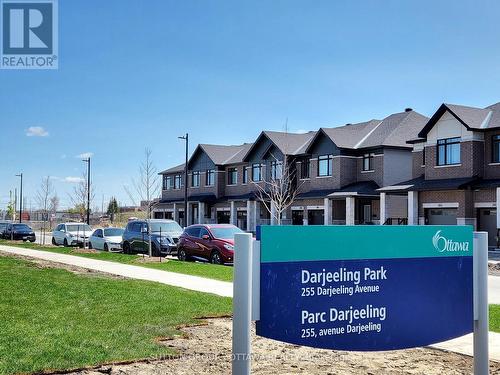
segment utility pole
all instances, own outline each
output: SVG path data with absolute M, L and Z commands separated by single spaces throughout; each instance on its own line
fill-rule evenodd
M 90 224 L 90 195 L 91 181 L 90 177 L 91 169 L 91 160 L 90 156 L 87 158 L 82 160 L 82 161 L 87 163 L 87 200 L 86 221 L 89 226 Z
M 23 173 L 19 173 L 21 174 L 17 174 L 16 177 L 20 177 L 20 191 L 19 208 L 19 223 L 23 222 L 22 221 L 22 216 L 23 198 Z
M 188 217 L 188 144 L 189 140 L 188 142 L 189 137 L 187 132 L 185 136 L 181 136 L 177 138 L 185 140 L 185 157 L 184 178 L 184 226 L 187 227 L 188 225 L 187 219 Z

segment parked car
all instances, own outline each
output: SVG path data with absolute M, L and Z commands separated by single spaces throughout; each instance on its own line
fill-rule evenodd
M 85 223 L 63 223 L 58 225 L 52 233 L 52 245 L 77 246 L 83 247 L 88 245 L 89 239 L 92 232 L 92 227 Z
M 234 225 L 224 224 L 209 224 L 205 225 L 192 225 L 186 228 L 180 238 L 178 249 L 178 256 L 179 260 L 190 260 L 194 258 L 200 258 L 215 264 L 219 264 L 232 263 L 234 258 L 234 235 L 237 233 L 245 233 L 240 229 Z
M 0 238 L 7 238 L 4 235 L 4 233 L 7 228 L 7 227 L 10 223 L 11 222 L 3 221 L 1 222 L 0 223 Z
M 175 220 L 169 220 L 153 219 L 149 221 L 151 228 L 151 232 L 152 252 L 153 256 L 168 255 L 176 252 L 179 238 L 182 233 L 182 228 Z M 128 223 L 124 232 L 122 246 L 124 254 L 139 253 L 149 253 L 148 220 L 135 220 Z
M 32 228 L 26 224 L 20 223 L 11 223 L 7 225 L 7 226 L 4 232 L 4 238 L 8 239 L 28 241 L 35 242 L 36 238 L 35 234 Z
M 122 251 L 122 237 L 125 229 L 119 228 L 97 228 L 92 234 L 89 239 L 89 248 L 93 248 L 98 250 L 111 251 L 111 252 Z

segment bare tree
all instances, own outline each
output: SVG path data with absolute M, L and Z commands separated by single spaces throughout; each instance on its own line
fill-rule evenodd
M 60 201 L 59 197 L 55 194 L 50 198 L 49 209 L 50 213 L 52 214 L 56 214 L 57 210 L 59 209 Z
M 53 185 L 49 176 L 43 178 L 35 197 L 37 204 L 39 208 L 42 212 L 42 227 L 41 244 L 43 245 L 45 244 L 45 240 L 46 224 L 48 220 L 50 203 L 50 198 L 54 191 Z
M 69 195 L 70 200 L 75 209 L 72 209 L 81 216 L 81 220 L 84 221 L 86 216 L 87 203 L 89 186 L 88 184 L 87 171 L 84 171 L 80 180 L 73 188 L 73 193 Z M 95 197 L 95 191 L 93 184 L 91 184 L 90 189 L 90 200 L 89 207 L 91 206 L 93 201 Z
M 283 155 L 283 160 L 280 160 L 272 155 L 271 166 L 271 170 L 268 177 L 264 175 L 261 182 L 251 182 L 256 188 L 257 198 L 264 206 L 271 216 L 271 221 L 276 223 L 277 225 L 281 225 L 283 213 L 295 200 L 300 188 L 298 181 L 295 167 L 290 159 L 287 155 Z
M 150 148 L 145 148 L 144 153 L 144 158 L 139 167 L 139 175 L 138 179 L 132 179 L 133 191 L 128 186 L 124 186 L 125 191 L 133 203 L 135 205 L 146 211 L 148 220 L 151 219 L 151 212 L 153 207 L 158 203 L 158 199 L 160 192 L 160 182 L 158 172 L 152 160 L 152 152 Z M 149 241 L 149 255 L 152 255 L 151 233 L 148 233 Z M 150 232 L 150 225 L 148 225 L 149 230 Z

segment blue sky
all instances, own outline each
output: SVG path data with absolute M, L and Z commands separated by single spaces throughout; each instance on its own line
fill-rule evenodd
M 59 0 L 59 69 L 54 71 L 0 71 L 0 148 L 3 160 L 0 169 L 0 210 L 6 207 L 9 191 L 18 185 L 17 172 L 24 171 L 26 200 L 32 200 L 43 176 L 51 175 L 63 206 L 69 205 L 68 193 L 72 188 L 71 177 L 80 177 L 85 166 L 77 155 L 93 153 L 93 178 L 96 189 L 96 205 L 114 195 L 124 204 L 130 203 L 123 187 L 136 175 L 145 147 L 150 147 L 158 170 L 183 162 L 183 143 L 176 137 L 189 131 L 192 151 L 197 143 L 215 143 L 232 144 L 253 141 L 262 129 L 283 130 L 287 117 L 289 131 L 308 130 L 377 118 L 411 107 L 428 116 L 443 102 L 479 106 L 484 106 L 500 101 L 500 3 L 492 1 L 202 1 Z M 29 127 L 43 127 L 47 136 L 26 136 Z

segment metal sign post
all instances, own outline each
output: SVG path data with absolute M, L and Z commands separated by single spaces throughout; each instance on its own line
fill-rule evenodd
M 488 301 L 488 236 L 487 232 L 474 232 L 474 237 L 473 241 L 474 247 L 473 263 L 474 271 L 474 324 L 473 345 L 474 375 L 485 375 L 489 374 L 489 353 L 488 344 L 489 324 Z

